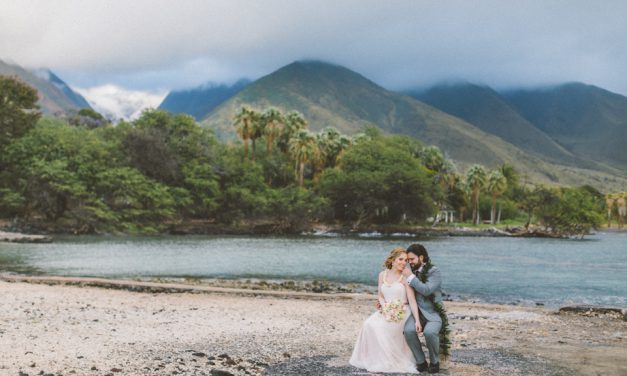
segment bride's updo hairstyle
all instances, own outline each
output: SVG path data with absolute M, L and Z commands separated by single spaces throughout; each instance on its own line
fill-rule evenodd
M 385 261 L 383 265 L 385 269 L 391 269 L 393 265 L 394 260 L 396 260 L 401 254 L 406 253 L 406 249 L 399 247 L 393 249 L 390 253 L 390 254 Z

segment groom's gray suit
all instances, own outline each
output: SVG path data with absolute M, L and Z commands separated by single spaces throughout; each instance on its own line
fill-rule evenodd
M 441 285 L 442 281 L 440 272 L 438 268 L 434 266 L 429 270 L 427 283 L 422 283 L 418 277 L 411 277 L 409 284 L 416 293 L 416 298 L 419 310 L 420 321 L 422 326 L 429 354 L 431 364 L 439 363 L 439 333 L 442 323 L 441 319 L 433 304 L 427 297 L 433 293 L 435 302 L 442 303 Z M 407 320 L 404 329 L 404 334 L 407 342 L 418 364 L 425 363 L 425 356 L 415 328 L 415 318 L 411 315 Z

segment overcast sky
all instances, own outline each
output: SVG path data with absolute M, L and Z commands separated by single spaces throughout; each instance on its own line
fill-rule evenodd
M 327 0 L 244 1 L 238 0 L 214 1 L 99 0 L 54 1 L 0 0 L 0 59 L 29 67 L 48 67 L 73 86 L 85 89 L 111 84 L 125 89 L 158 92 L 195 86 L 207 82 L 232 82 L 243 77 L 255 79 L 298 59 L 318 59 L 343 65 L 390 89 L 421 87 L 445 80 L 465 80 L 503 88 L 515 86 L 533 86 L 572 81 L 589 83 L 627 95 L 627 1 L 549 0 L 532 1 L 430 0 L 401 1 Z

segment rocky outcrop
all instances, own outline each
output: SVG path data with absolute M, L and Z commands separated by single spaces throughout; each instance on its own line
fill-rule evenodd
M 578 305 L 576 306 L 570 306 L 562 307 L 558 310 L 560 314 L 573 314 L 590 317 L 607 317 L 620 319 L 627 322 L 627 309 L 623 309 L 614 307 L 599 307 L 587 305 Z

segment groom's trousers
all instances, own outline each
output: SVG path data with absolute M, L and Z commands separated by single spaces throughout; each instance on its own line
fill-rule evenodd
M 434 364 L 439 363 L 439 334 L 441 327 L 441 322 L 433 321 L 427 321 L 422 314 L 419 314 L 425 340 L 429 352 L 430 364 Z M 415 358 L 417 364 L 421 364 L 425 362 L 426 358 L 422 348 L 422 345 L 416 331 L 414 315 L 410 315 L 405 324 L 404 331 L 405 338 Z

